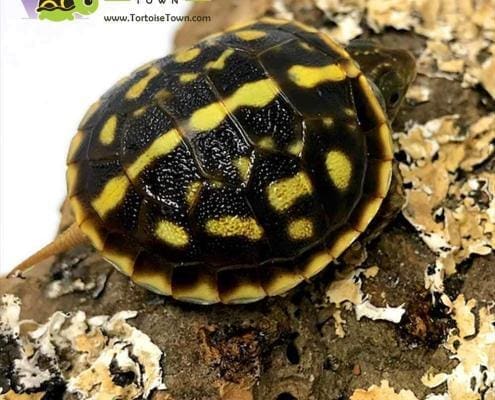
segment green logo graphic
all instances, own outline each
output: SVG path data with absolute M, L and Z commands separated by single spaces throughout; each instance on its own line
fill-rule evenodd
M 40 0 L 38 8 L 36 10 L 38 14 L 38 18 L 41 20 L 45 19 L 55 21 L 74 20 L 76 14 L 80 16 L 88 15 L 94 13 L 98 7 L 98 0 Z

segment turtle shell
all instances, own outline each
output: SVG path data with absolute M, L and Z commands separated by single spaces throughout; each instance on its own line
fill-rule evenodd
M 157 292 L 185 301 L 203 303 L 244 303 L 283 293 L 316 274 L 336 258 L 364 231 L 379 209 L 390 185 L 393 158 L 391 136 L 387 118 L 367 79 L 345 50 L 323 34 L 295 22 L 266 19 L 210 37 L 191 48 L 149 63 L 119 82 L 88 110 L 71 145 L 68 158 L 68 187 L 70 202 L 79 226 L 106 259 L 135 282 Z
M 69 11 L 75 8 L 74 0 L 40 0 L 38 5 L 37 12 L 46 11 L 51 11 L 59 9 L 65 11 Z

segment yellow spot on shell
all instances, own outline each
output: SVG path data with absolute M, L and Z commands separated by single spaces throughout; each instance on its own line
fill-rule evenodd
M 323 83 L 328 82 L 343 81 L 346 77 L 345 72 L 339 64 L 332 64 L 321 67 L 315 67 L 299 65 L 292 66 L 288 71 L 290 79 L 299 86 L 305 88 L 313 88 Z
M 314 233 L 313 224 L 311 220 L 307 218 L 301 218 L 291 222 L 288 227 L 289 237 L 294 240 L 303 240 L 308 239 L 312 237 Z
M 348 156 L 343 152 L 339 150 L 330 150 L 327 155 L 325 162 L 328 174 L 330 178 L 336 187 L 341 190 L 345 190 L 348 186 L 352 175 L 352 164 Z
M 123 200 L 129 186 L 129 181 L 126 176 L 118 176 L 109 180 L 100 194 L 97 198 L 93 200 L 91 204 L 100 217 L 103 218 Z
M 217 219 L 213 219 L 206 222 L 206 231 L 210 234 L 215 236 L 228 237 L 243 236 L 252 240 L 260 240 L 263 236 L 263 228 L 258 224 L 254 218 L 234 216 L 227 216 Z
M 328 128 L 332 127 L 334 123 L 333 118 L 329 117 L 326 117 L 322 119 L 323 125 Z
M 172 129 L 159 137 L 126 169 L 127 175 L 120 175 L 113 178 L 108 181 L 99 196 L 92 201 L 92 206 L 101 218 L 105 218 L 106 214 L 119 205 L 123 200 L 130 184 L 128 178 L 133 180 L 151 163 L 157 158 L 169 154 L 181 143 L 182 139 L 179 133 L 176 129 Z
M 235 33 L 236 36 L 243 40 L 247 41 L 251 41 L 256 40 L 262 38 L 266 36 L 266 32 L 261 31 L 257 30 L 243 30 Z
M 298 156 L 300 155 L 303 149 L 303 142 L 300 140 L 297 141 L 288 146 L 287 150 L 292 154 Z
M 196 202 L 199 196 L 203 183 L 200 181 L 195 181 L 190 184 L 187 190 L 186 197 L 186 201 L 189 207 L 192 207 Z
M 251 167 L 251 160 L 247 157 L 239 157 L 232 162 L 236 166 L 243 181 L 247 181 L 249 178 Z
M 132 115 L 135 117 L 139 117 L 143 115 L 146 111 L 146 107 L 142 107 L 138 109 L 133 112 Z
M 109 145 L 114 141 L 116 132 L 117 124 L 117 116 L 115 115 L 110 116 L 103 126 L 100 132 L 99 138 L 101 143 L 104 145 Z
M 299 198 L 312 193 L 313 189 L 312 184 L 308 176 L 304 172 L 300 172 L 292 177 L 279 180 L 272 183 L 267 187 L 267 191 L 268 199 L 272 207 L 279 212 L 283 212 L 292 206 Z
M 210 69 L 221 70 L 225 67 L 225 64 L 228 58 L 233 54 L 234 54 L 235 50 L 231 48 L 229 48 L 222 53 L 217 60 L 208 62 L 206 65 L 206 69 Z
M 163 102 L 167 100 L 171 97 L 171 93 L 168 91 L 164 89 L 160 89 L 154 96 L 154 99 L 159 102 Z
M 180 52 L 175 55 L 175 61 L 179 63 L 185 63 L 193 60 L 197 57 L 198 57 L 201 52 L 202 51 L 198 48 L 193 48 Z
M 272 137 L 266 136 L 268 137 L 264 137 L 257 142 L 258 146 L 263 149 L 268 150 L 272 150 L 275 148 L 275 144 Z
M 193 81 L 197 79 L 199 75 L 198 73 L 185 73 L 180 75 L 179 79 L 181 83 L 188 83 Z
M 126 169 L 128 177 L 133 180 L 150 164 L 156 159 L 166 155 L 173 151 L 182 141 L 182 138 L 180 134 L 176 129 L 173 129 L 155 139 L 149 147 Z
M 214 103 L 204 107 L 194 112 L 189 121 L 191 129 L 197 131 L 205 131 L 212 130 L 220 125 L 229 113 L 234 113 L 239 107 L 264 107 L 272 101 L 273 101 L 279 92 L 278 86 L 269 78 L 253 82 L 247 83 L 242 86 L 233 94 L 221 103 Z
M 75 155 L 79 149 L 84 137 L 84 133 L 82 131 L 78 131 L 75 135 L 71 141 L 69 148 L 67 159 L 68 164 L 73 162 L 73 159 Z
M 164 220 L 159 222 L 156 228 L 155 232 L 158 237 L 166 243 L 171 246 L 180 248 L 186 246 L 189 241 L 189 236 L 186 230 L 182 227 L 172 222 Z
M 125 96 L 127 99 L 132 100 L 140 97 L 148 85 L 151 80 L 159 74 L 160 70 L 157 67 L 153 66 L 149 68 L 149 69 L 146 75 L 137 82 L 130 87 Z

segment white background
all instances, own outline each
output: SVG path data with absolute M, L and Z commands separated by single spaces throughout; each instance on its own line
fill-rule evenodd
M 100 0 L 99 9 L 87 18 L 63 22 L 53 22 L 28 19 L 21 0 L 0 0 L 1 27 L 0 138 L 0 275 L 7 272 L 20 261 L 54 238 L 59 220 L 59 208 L 65 196 L 65 158 L 70 141 L 87 107 L 116 81 L 147 61 L 164 56 L 170 51 L 174 32 L 179 25 L 171 23 L 105 23 L 102 15 L 126 15 L 134 10 L 136 14 L 171 13 L 184 16 L 189 4 L 183 0 L 177 5 L 138 6 L 135 0 L 121 2 Z

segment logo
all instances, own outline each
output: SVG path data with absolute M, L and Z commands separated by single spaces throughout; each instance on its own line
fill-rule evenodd
M 98 7 L 98 0 L 22 0 L 25 8 L 30 18 L 37 18 L 41 20 L 60 21 L 69 20 L 73 20 L 78 17 L 85 16 L 94 13 Z

